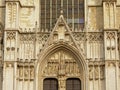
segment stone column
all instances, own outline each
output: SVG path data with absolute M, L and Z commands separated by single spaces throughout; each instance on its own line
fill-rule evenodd
M 20 4 L 19 0 L 18 1 L 14 0 L 6 0 L 5 3 L 5 8 L 6 6 L 5 13 L 6 13 L 5 20 L 5 24 L 4 39 L 4 64 L 5 66 L 3 68 L 3 72 L 4 76 L 3 74 L 4 79 L 3 84 L 3 90 L 16 90 L 17 88 L 17 57 L 18 59 L 17 55 L 19 54 L 17 54 L 19 50 L 18 47 L 18 36 L 19 20 L 19 10 Z
M 118 54 L 118 47 L 117 34 L 117 30 L 113 29 L 111 30 L 104 30 L 104 45 L 105 59 L 105 78 L 106 82 L 105 80 L 106 87 L 105 85 L 106 89 L 104 90 L 119 90 L 118 87 L 118 78 L 119 74 L 118 70 L 119 64 L 117 64 L 119 59 Z
M 4 77 L 3 85 L 3 89 L 1 90 L 14 90 L 14 64 L 11 62 L 4 62 L 4 72 L 2 73 L 4 73 L 3 77 Z
M 103 19 L 104 23 L 104 46 L 105 58 L 104 56 L 105 60 L 105 86 L 106 84 L 105 88 L 107 88 L 104 90 L 119 90 L 118 87 L 118 64 L 117 64 L 119 59 L 118 56 L 118 44 L 117 37 L 118 39 L 117 35 L 118 31 L 116 28 L 116 0 L 103 0 L 103 15 L 104 21 Z
M 104 23 L 103 21 L 104 25 L 104 29 L 116 29 L 116 0 L 103 0 L 103 19 Z
M 66 84 L 65 77 L 63 76 L 59 76 L 59 80 L 58 78 L 59 81 L 58 83 L 59 85 L 58 84 L 59 88 L 58 90 L 66 90 Z

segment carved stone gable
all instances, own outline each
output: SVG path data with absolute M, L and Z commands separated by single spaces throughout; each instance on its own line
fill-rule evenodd
M 45 48 L 53 44 L 60 43 L 66 43 L 77 48 L 78 49 L 79 49 L 75 41 L 70 29 L 67 24 L 63 16 L 64 15 L 60 15 L 60 17 L 59 17 L 57 22 L 55 26 L 50 34 L 50 38 L 49 36 L 48 40 L 45 45 Z

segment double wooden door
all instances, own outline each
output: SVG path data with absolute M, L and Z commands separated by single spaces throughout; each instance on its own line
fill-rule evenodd
M 48 78 L 44 80 L 43 86 L 43 90 L 58 90 L 59 86 L 58 84 L 58 80 L 54 78 Z M 81 90 L 81 81 L 77 78 L 70 78 L 66 80 L 66 90 Z

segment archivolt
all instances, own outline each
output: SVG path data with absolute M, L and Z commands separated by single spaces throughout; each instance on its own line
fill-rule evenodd
M 56 52 L 60 50 L 63 50 L 67 52 L 74 57 L 74 58 L 78 64 L 78 65 L 82 65 L 80 66 L 79 66 L 82 70 L 84 74 L 86 73 L 84 73 L 87 69 L 87 67 L 85 59 L 81 53 L 79 52 L 81 51 L 79 51 L 74 47 L 68 44 L 64 43 L 59 43 L 51 45 L 47 48 L 45 49 L 43 49 L 45 50 L 41 52 L 38 58 L 40 59 L 37 61 L 36 69 L 37 71 L 35 72 L 39 73 L 39 71 L 42 71 L 42 68 L 45 63 L 47 60 L 47 58 Z

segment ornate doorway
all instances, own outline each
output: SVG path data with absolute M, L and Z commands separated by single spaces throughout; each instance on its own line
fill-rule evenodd
M 48 57 L 48 55 L 47 54 L 47 59 L 46 57 L 39 68 L 39 72 L 38 85 L 39 89 L 38 90 L 84 90 L 82 85 L 84 84 L 84 80 L 83 76 L 84 78 L 83 69 L 81 63 L 79 62 L 78 61 L 74 54 L 72 53 L 68 50 L 63 49 L 59 49 L 59 50 L 54 51 L 56 52 L 51 52 Z M 72 83 L 71 83 L 73 87 L 71 88 L 73 89 L 70 89 L 69 85 L 72 80 Z M 53 83 L 49 84 L 51 83 L 49 82 L 55 82 Z M 49 87 L 52 86 L 51 85 L 56 87 Z M 48 89 L 46 87 L 46 86 L 50 88 Z

